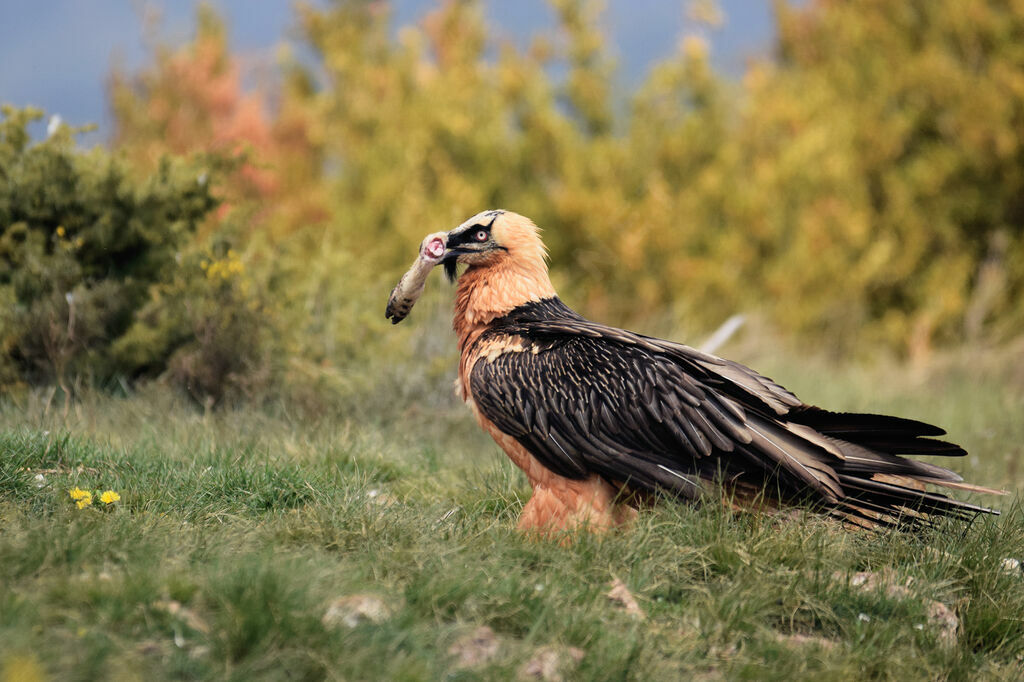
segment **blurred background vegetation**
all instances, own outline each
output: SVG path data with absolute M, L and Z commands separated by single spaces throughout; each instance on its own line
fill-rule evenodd
M 80 386 L 127 387 L 141 379 L 163 378 L 205 405 L 281 398 L 315 413 L 332 387 L 369 404 L 409 389 L 409 378 L 388 373 L 389 358 L 413 358 L 432 387 L 452 368 L 453 343 L 446 332 L 450 291 L 437 278 L 408 322 L 393 330 L 383 318 L 384 301 L 426 233 L 452 227 L 482 209 L 501 207 L 529 215 L 545 230 L 556 285 L 567 302 L 591 318 L 696 342 L 734 313 L 747 313 L 756 329 L 789 345 L 845 358 L 886 355 L 924 362 L 935 348 L 1004 346 L 1020 340 L 1024 308 L 1024 1 L 958 0 L 776 3 L 778 34 L 771 56 L 751 61 L 739 82 L 714 73 L 704 32 L 680 36 L 678 50 L 626 93 L 613 88 L 614 61 L 599 28 L 600 4 L 591 0 L 550 0 L 559 23 L 522 50 L 494 39 L 477 1 L 443 1 L 418 25 L 393 28 L 386 2 L 337 0 L 322 7 L 297 6 L 295 20 L 313 56 L 302 60 L 282 52 L 275 74 L 248 88 L 219 16 L 200 8 L 191 44 L 156 47 L 145 69 L 111 74 L 109 91 L 116 129 L 109 149 L 80 150 L 75 129 L 55 124 L 46 140 L 32 140 L 26 126 L 44 112 L 4 108 L 0 131 L 0 391 L 15 396 L 37 386 L 56 386 L 68 397 Z M 690 10 L 695 20 L 713 26 L 722 19 L 713 1 L 697 1 Z

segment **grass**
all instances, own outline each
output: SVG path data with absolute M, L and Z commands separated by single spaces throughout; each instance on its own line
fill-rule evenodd
M 810 514 L 784 518 L 734 514 L 719 508 L 665 504 L 646 512 L 628 532 L 581 537 L 571 546 L 527 540 L 512 529 L 529 491 L 523 479 L 450 396 L 448 368 L 403 379 L 398 367 L 377 375 L 374 396 L 337 400 L 341 412 L 303 418 L 279 409 L 202 413 L 156 386 L 126 398 L 92 394 L 74 405 L 67 419 L 44 413 L 39 395 L 0 405 L 0 679 L 515 679 L 529 660 L 546 647 L 582 649 L 579 664 L 562 658 L 567 679 L 1020 679 L 1024 662 L 1024 575 L 1003 568 L 1003 558 L 1024 559 L 1024 512 L 1021 507 L 1024 381 L 955 357 L 927 374 L 891 367 L 833 367 L 765 355 L 745 358 L 813 401 L 836 408 L 887 411 L 942 423 L 973 454 L 955 464 L 969 479 L 1014 490 L 1012 497 L 979 500 L 1003 508 L 1003 516 L 916 535 L 848 532 Z M 335 599 L 354 594 L 379 598 L 387 617 L 327 627 L 321 619 Z M 473 666 L 462 666 L 452 647 L 485 624 L 498 640 L 495 655 Z M 71 487 L 120 492 L 121 502 L 78 510 L 67 494 Z M 639 620 L 606 596 L 614 578 L 626 585 L 647 617 Z M 955 640 L 948 641 L 928 613 L 938 601 L 960 621 Z M 879 585 L 858 586 L 851 575 L 874 573 Z

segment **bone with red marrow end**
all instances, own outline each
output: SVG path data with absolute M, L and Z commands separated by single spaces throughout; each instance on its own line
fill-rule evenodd
M 391 292 L 385 312 L 385 316 L 391 320 L 392 324 L 396 324 L 405 319 L 423 292 L 426 280 L 433 268 L 440 263 L 444 255 L 447 236 L 445 232 L 438 232 L 429 235 L 422 241 L 417 259 L 403 276 Z

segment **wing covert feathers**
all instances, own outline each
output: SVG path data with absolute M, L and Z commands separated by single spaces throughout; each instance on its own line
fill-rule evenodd
M 566 479 L 579 480 L 595 475 L 633 490 L 665 493 L 695 500 L 706 494 L 712 482 L 726 483 L 735 492 L 758 490 L 780 502 L 815 501 L 856 526 L 920 526 L 935 516 L 968 517 L 991 510 L 927 491 L 926 484 L 980 493 L 1000 492 L 969 484 L 944 467 L 901 457 L 905 454 L 955 456 L 966 454 L 958 445 L 935 439 L 945 431 L 920 421 L 878 415 L 831 412 L 807 405 L 778 384 L 741 365 L 684 346 L 589 322 L 553 298 L 525 304 L 492 323 L 466 352 L 476 355 L 468 362 L 468 389 L 478 412 L 520 444 L 543 466 Z

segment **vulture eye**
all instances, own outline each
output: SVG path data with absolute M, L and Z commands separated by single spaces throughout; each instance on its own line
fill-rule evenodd
M 474 235 L 474 239 L 478 242 L 484 242 L 488 240 L 489 236 L 487 230 L 478 230 Z

